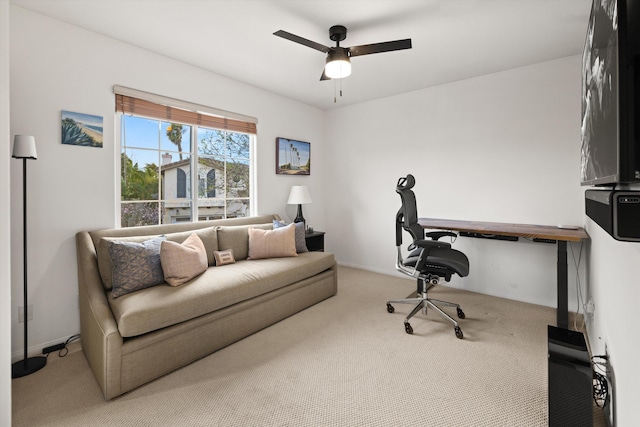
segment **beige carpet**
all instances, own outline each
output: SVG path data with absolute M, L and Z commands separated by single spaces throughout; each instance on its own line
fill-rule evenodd
M 414 290 L 414 282 L 350 268 L 340 267 L 338 295 L 194 363 L 109 402 L 104 400 L 78 344 L 64 359 L 53 353 L 44 369 L 27 377 L 13 380 L 13 426 L 20 426 L 375 426 L 547 426 L 547 325 L 554 323 L 555 310 L 548 308 L 440 287 L 431 292 L 433 297 L 461 303 L 467 318 L 460 321 L 464 334 L 464 340 L 456 339 L 452 326 L 432 311 L 426 317 L 420 313 L 412 322 L 414 335 L 405 334 L 403 321 L 411 306 L 397 304 L 395 314 L 386 313 L 386 299 L 403 298 Z M 595 425 L 605 425 L 598 414 Z

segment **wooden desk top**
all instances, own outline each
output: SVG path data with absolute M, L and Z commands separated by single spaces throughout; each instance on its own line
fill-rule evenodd
M 419 218 L 418 222 L 423 228 L 432 229 L 452 230 L 477 233 L 532 238 L 578 242 L 589 237 L 584 228 L 572 229 L 562 229 L 555 226 L 550 226 L 523 224 L 502 223 L 471 221 L 427 218 Z

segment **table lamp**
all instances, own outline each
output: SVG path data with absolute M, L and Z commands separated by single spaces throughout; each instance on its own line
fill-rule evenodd
M 297 215 L 294 221 L 295 223 L 302 222 L 305 224 L 304 228 L 306 229 L 306 222 L 303 216 L 302 211 L 302 204 L 308 204 L 312 203 L 311 197 L 307 186 L 301 185 L 292 186 L 289 196 L 287 204 L 298 204 Z

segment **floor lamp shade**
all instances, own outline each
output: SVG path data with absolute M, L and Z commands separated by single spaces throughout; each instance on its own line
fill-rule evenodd
M 22 377 L 38 371 L 46 365 L 46 357 L 28 357 L 28 317 L 26 314 L 28 310 L 27 249 L 27 159 L 37 159 L 35 140 L 34 136 L 16 135 L 14 139 L 14 143 L 12 157 L 23 160 L 23 266 L 23 294 L 24 330 L 24 359 L 12 364 L 12 378 Z
M 37 159 L 37 154 L 36 150 L 35 139 L 33 136 L 23 135 L 15 135 L 12 156 L 14 158 L 33 159 Z
M 289 196 L 287 204 L 297 204 L 298 206 L 297 215 L 294 222 L 302 222 L 306 224 L 305 220 L 302 214 L 301 204 L 309 204 L 312 202 L 311 197 L 309 191 L 307 187 L 302 185 L 298 186 L 292 186 Z

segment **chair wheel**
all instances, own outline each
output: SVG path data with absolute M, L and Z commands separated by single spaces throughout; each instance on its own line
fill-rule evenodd
M 458 339 L 462 339 L 463 337 L 463 333 L 459 326 L 457 326 L 453 329 L 455 330 L 455 334 Z
M 458 307 L 457 310 L 457 314 L 458 318 L 463 319 L 465 319 L 465 314 L 462 309 Z
M 405 330 L 407 334 L 413 334 L 413 329 L 409 323 L 405 323 Z
M 390 313 L 394 313 L 395 309 L 394 308 L 391 304 L 387 304 L 387 311 Z

